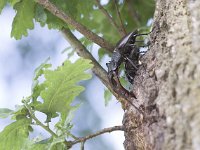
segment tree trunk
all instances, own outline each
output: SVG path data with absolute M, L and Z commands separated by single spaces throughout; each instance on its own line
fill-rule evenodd
M 130 106 L 127 109 L 124 116 L 123 123 L 126 129 L 124 146 L 126 150 L 176 150 L 200 150 L 200 1 L 196 0 L 157 0 L 156 9 L 154 19 L 153 31 L 150 36 L 151 44 L 147 53 L 142 58 L 142 64 L 134 81 L 134 87 L 133 91 L 137 96 L 137 100 L 133 100 L 133 103 L 138 106 L 143 113 L 139 112 Z

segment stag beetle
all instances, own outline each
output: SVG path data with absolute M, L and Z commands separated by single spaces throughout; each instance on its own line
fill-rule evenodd
M 137 70 L 138 70 L 139 63 L 139 59 L 140 53 L 139 49 L 135 44 L 136 42 L 140 42 L 141 41 L 136 41 L 137 36 L 147 35 L 148 33 L 143 34 L 139 34 L 138 31 L 138 30 L 135 31 L 128 34 L 124 37 L 117 43 L 112 55 L 111 59 L 112 60 L 108 62 L 110 63 L 106 63 L 108 70 L 108 77 L 111 84 L 116 92 L 122 92 L 118 94 L 121 94 L 125 96 L 132 94 L 124 88 L 120 83 L 119 78 L 119 68 L 122 63 L 126 64 L 125 65 L 125 73 L 130 83 L 132 83 Z M 131 95 L 136 98 L 134 94 Z

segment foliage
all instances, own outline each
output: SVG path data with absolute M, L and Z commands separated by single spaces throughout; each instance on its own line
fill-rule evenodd
M 4 108 L 0 109 L 0 118 L 6 118 L 11 114 L 12 114 L 13 111 L 7 108 Z
M 105 106 L 107 106 L 112 97 L 112 94 L 109 90 L 105 89 L 104 96 L 105 102 Z
M 49 59 L 48 59 L 36 69 L 32 85 L 32 92 L 30 96 L 22 100 L 22 105 L 17 106 L 15 111 L 5 108 L 0 108 L 0 118 L 5 118 L 10 116 L 15 121 L 7 126 L 0 134 L 0 150 L 21 149 L 67 149 L 73 145 L 65 139 L 69 137 L 76 139 L 77 138 L 70 133 L 71 128 L 73 127 L 72 120 L 74 111 L 81 105 L 72 105 L 73 100 L 84 90 L 84 87 L 77 84 L 79 82 L 91 78 L 91 75 L 84 72 L 92 67 L 90 60 L 80 59 L 73 63 L 67 60 L 63 64 L 63 65 L 52 71 L 52 65 L 48 63 Z M 114 27 L 111 22 L 98 6 L 95 0 L 48 0 L 51 2 L 66 14 L 96 34 L 99 35 L 111 43 L 116 43 L 121 37 L 117 28 Z M 74 27 L 65 23 L 65 22 L 52 14 L 42 6 L 38 4 L 38 0 L 0 0 L 0 14 L 7 3 L 11 5 L 16 12 L 12 25 L 11 37 L 13 37 L 18 40 L 28 35 L 28 31 L 34 29 L 34 22 L 39 22 L 41 26 L 47 25 L 49 29 L 53 29 L 60 30 L 64 28 L 70 28 L 71 31 L 75 31 Z M 123 26 L 128 33 L 138 28 L 146 28 L 147 20 L 152 17 L 154 9 L 154 0 L 115 0 L 109 0 L 106 4 L 102 4 L 103 8 L 108 12 L 114 22 L 119 26 Z M 29 133 L 33 131 L 33 126 L 37 124 L 52 135 L 47 139 L 36 141 L 33 139 L 29 139 Z M 83 36 L 79 40 L 87 49 L 91 53 L 94 49 L 94 43 Z M 99 57 L 98 61 L 101 63 L 105 55 L 111 55 L 104 49 L 100 47 L 96 51 Z M 105 89 L 104 96 L 106 106 L 111 99 L 112 95 L 108 89 Z M 55 130 L 50 129 L 49 124 L 53 118 L 59 118 L 59 121 L 55 125 Z M 46 115 L 46 120 L 40 121 L 35 114 L 37 111 Z M 68 57 L 72 56 L 77 49 L 71 47 L 64 50 L 66 51 L 70 50 Z
M 29 29 L 33 29 L 34 27 L 33 19 L 34 15 L 34 10 L 35 2 L 33 1 L 28 0 L 24 0 L 19 2 L 14 5 L 14 8 L 17 12 L 15 17 L 13 21 L 12 28 L 11 36 L 15 37 L 15 39 L 20 39 L 22 35 L 28 36 L 27 30 Z M 27 13 L 24 13 L 25 12 Z
M 64 114 L 73 107 L 69 106 L 76 96 L 85 89 L 81 86 L 76 85 L 77 82 L 83 80 L 89 79 L 91 77 L 89 74 L 85 74 L 84 71 L 92 67 L 89 65 L 89 61 L 87 61 L 83 59 L 80 59 L 73 64 L 69 61 L 64 62 L 62 66 L 55 70 L 46 70 L 44 71 L 44 75 L 46 80 L 42 85 L 44 85 L 44 87 L 40 94 L 42 99 L 43 99 L 43 103 L 41 104 L 36 105 L 36 110 L 40 111 L 46 114 L 49 114 L 47 115 L 48 117 L 47 118 L 55 116 L 57 112 L 61 113 L 62 116 Z M 41 85 L 38 85 L 39 86 L 41 87 Z
M 21 149 L 26 141 L 28 137 L 30 131 L 29 130 L 31 122 L 31 120 L 27 118 L 28 119 L 21 119 L 14 122 L 7 126 L 0 134 L 0 146 L 1 144 L 0 150 L 9 150 L 13 149 L 17 150 L 21 150 Z
M 52 141 L 48 142 L 45 146 L 53 149 L 56 147 L 62 147 L 63 143 L 70 132 L 72 125 L 71 121 L 73 117 L 73 113 L 80 105 L 73 106 L 71 105 L 73 100 L 84 90 L 84 87 L 77 85 L 78 82 L 84 80 L 91 78 L 91 75 L 84 72 L 92 67 L 89 60 L 87 60 L 80 58 L 75 63 L 71 63 L 68 59 L 63 64 L 63 65 L 54 70 L 50 70 L 51 65 L 47 63 L 48 59 L 38 67 L 35 71 L 35 75 L 33 79 L 32 95 L 22 100 L 23 105 L 19 107 L 14 111 L 4 108 L 0 109 L 0 117 L 3 118 L 7 117 L 10 114 L 15 121 L 6 127 L 0 134 L 0 146 L 1 144 L 0 150 L 21 149 L 28 140 L 29 133 L 33 130 L 32 127 L 37 124 L 41 126 L 46 130 L 52 134 Z M 45 123 L 49 123 L 54 116 L 60 118 L 60 121 L 56 124 L 57 129 L 55 134 Z M 47 115 L 47 121 L 39 121 L 36 117 L 34 112 L 41 112 Z M 45 145 L 35 144 L 37 145 L 32 144 L 34 148 L 39 147 L 38 150 Z M 41 82 L 39 78 L 44 76 L 45 80 L 44 82 Z M 42 102 L 40 101 L 42 97 Z
M 79 22 L 80 22 L 94 32 L 98 34 L 102 34 L 104 38 L 112 42 L 116 42 L 120 37 L 118 33 L 115 28 L 111 25 L 109 21 L 103 13 L 98 8 L 96 4 L 95 0 L 72 0 L 74 1 L 68 0 L 49 0 L 53 3 L 59 8 Z M 32 0 L 2 0 L 0 3 L 0 12 L 6 4 L 6 2 L 10 3 L 17 12 L 15 17 L 13 21 L 13 26 L 12 30 L 11 35 L 17 39 L 21 39 L 22 36 L 27 36 L 27 30 L 34 28 L 33 20 L 38 21 L 43 27 L 46 23 L 50 29 L 60 29 L 67 26 L 64 22 L 59 19 L 46 10 L 41 6 Z M 128 0 L 127 1 L 123 0 L 118 3 L 117 4 L 119 8 L 121 16 L 122 22 L 124 22 L 125 29 L 129 32 L 139 27 L 143 27 L 147 25 L 147 20 L 152 16 L 154 9 L 154 0 L 138 0 L 134 1 Z M 115 4 L 113 1 L 109 1 L 107 4 L 103 5 L 108 11 L 115 21 L 119 24 L 119 17 L 117 16 Z M 131 10 L 129 7 L 130 5 L 134 7 Z

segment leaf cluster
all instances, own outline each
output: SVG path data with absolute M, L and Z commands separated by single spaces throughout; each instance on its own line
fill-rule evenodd
M 71 135 L 70 131 L 73 126 L 71 122 L 73 115 L 74 111 L 80 106 L 78 105 L 73 106 L 72 103 L 76 96 L 78 96 L 84 89 L 84 87 L 77 84 L 79 82 L 91 78 L 91 75 L 84 72 L 92 67 L 89 60 L 84 59 L 80 58 L 74 63 L 72 63 L 68 60 L 64 62 L 62 66 L 60 66 L 54 70 L 51 69 L 51 64 L 47 63 L 49 61 L 47 60 L 38 67 L 35 71 L 35 75 L 33 79 L 32 94 L 28 97 L 22 100 L 23 105 L 17 107 L 16 110 L 12 110 L 4 108 L 0 109 L 0 116 L 2 119 L 11 115 L 14 122 L 4 128 L 4 129 L 0 134 L 0 150 L 9 150 L 11 149 L 20 150 L 26 147 L 26 149 L 41 149 L 41 147 L 47 147 L 50 149 L 60 149 L 69 147 L 64 139 Z M 33 143 L 28 146 L 28 148 L 26 144 L 28 140 L 30 144 L 29 133 L 33 131 L 33 125 L 38 125 L 51 134 L 51 137 L 47 140 L 45 142 Z M 56 133 L 49 127 L 49 123 L 51 123 L 51 119 L 56 117 L 60 120 L 55 124 L 56 129 Z M 44 113 L 46 116 L 46 121 L 41 121 L 37 118 L 35 114 L 37 112 Z M 42 76 L 45 79 L 42 82 Z
M 44 8 L 37 3 L 37 1 L 31 0 L 0 0 L 0 13 L 7 3 L 11 4 L 11 6 L 15 9 L 16 13 L 13 21 L 12 28 L 11 36 L 16 39 L 20 39 L 24 36 L 28 36 L 28 30 L 34 29 L 34 20 L 42 25 L 40 26 L 48 25 L 49 29 L 56 29 L 60 30 L 64 27 L 69 27 L 73 30 L 73 27 L 66 24 L 61 20 L 49 12 Z M 54 4 L 60 9 L 75 20 L 82 23 L 84 25 L 89 29 L 97 34 L 101 34 L 103 38 L 104 38 L 113 43 L 116 43 L 120 38 L 118 31 L 113 27 L 108 19 L 101 11 L 97 6 L 96 1 L 97 0 L 49 0 Z M 154 0 L 137 0 L 133 1 L 131 0 L 115 1 L 118 3 L 115 4 L 114 0 L 110 0 L 107 4 L 102 5 L 108 12 L 115 22 L 119 25 L 121 20 L 117 14 L 116 5 L 117 5 L 121 15 L 121 19 L 126 30 L 128 32 L 132 31 L 137 28 L 146 26 L 147 20 L 153 15 L 154 7 Z

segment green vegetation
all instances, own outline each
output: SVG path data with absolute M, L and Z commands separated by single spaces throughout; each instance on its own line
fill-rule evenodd
M 104 84 L 109 89 L 105 89 L 105 105 L 107 105 L 112 96 L 110 92 L 113 92 L 109 84 L 105 70 L 100 65 L 101 59 L 106 55 L 110 55 L 116 42 L 130 31 L 140 28 L 144 31 L 149 29 L 146 25 L 148 20 L 153 16 L 154 8 L 154 0 L 123 0 L 119 1 L 115 0 L 111 0 L 107 3 L 103 5 L 97 0 L 1 0 L 0 3 L 0 14 L 3 8 L 10 4 L 16 12 L 12 25 L 11 37 L 19 40 L 24 36 L 28 36 L 28 30 L 34 29 L 34 22 L 39 22 L 41 26 L 47 25 L 49 29 L 55 29 L 61 31 L 72 46 L 72 51 L 69 57 L 76 51 L 81 58 L 74 63 L 67 60 L 60 66 L 54 70 L 47 60 L 43 63 L 35 70 L 35 74 L 32 83 L 32 94 L 22 100 L 22 104 L 17 107 L 15 111 L 5 108 L 0 108 L 0 117 L 5 118 L 11 116 L 14 122 L 4 128 L 0 135 L 0 150 L 11 150 L 32 149 L 36 150 L 51 149 L 67 149 L 78 143 L 82 143 L 82 149 L 85 141 L 89 138 L 78 138 L 70 133 L 71 128 L 72 130 L 73 125 L 71 121 L 73 117 L 73 112 L 82 105 L 72 105 L 73 100 L 84 90 L 83 86 L 77 85 L 81 81 L 91 79 L 91 74 L 85 72 L 91 69 Z M 33 125 L 40 126 L 50 134 L 48 139 L 40 141 L 34 141 L 34 139 L 30 139 L 29 135 L 33 130 Z M 98 53 L 100 59 L 96 61 L 90 53 L 94 44 L 99 45 Z M 48 126 L 53 118 L 59 118 L 59 120 L 55 125 L 55 131 Z M 103 130 L 100 134 L 117 130 L 123 130 L 122 126 Z M 36 111 L 46 115 L 46 120 L 39 120 L 36 115 Z M 78 40 L 72 33 L 76 30 L 85 36 Z M 70 136 L 74 141 L 67 140 Z M 91 138 L 98 135 L 94 134 Z

